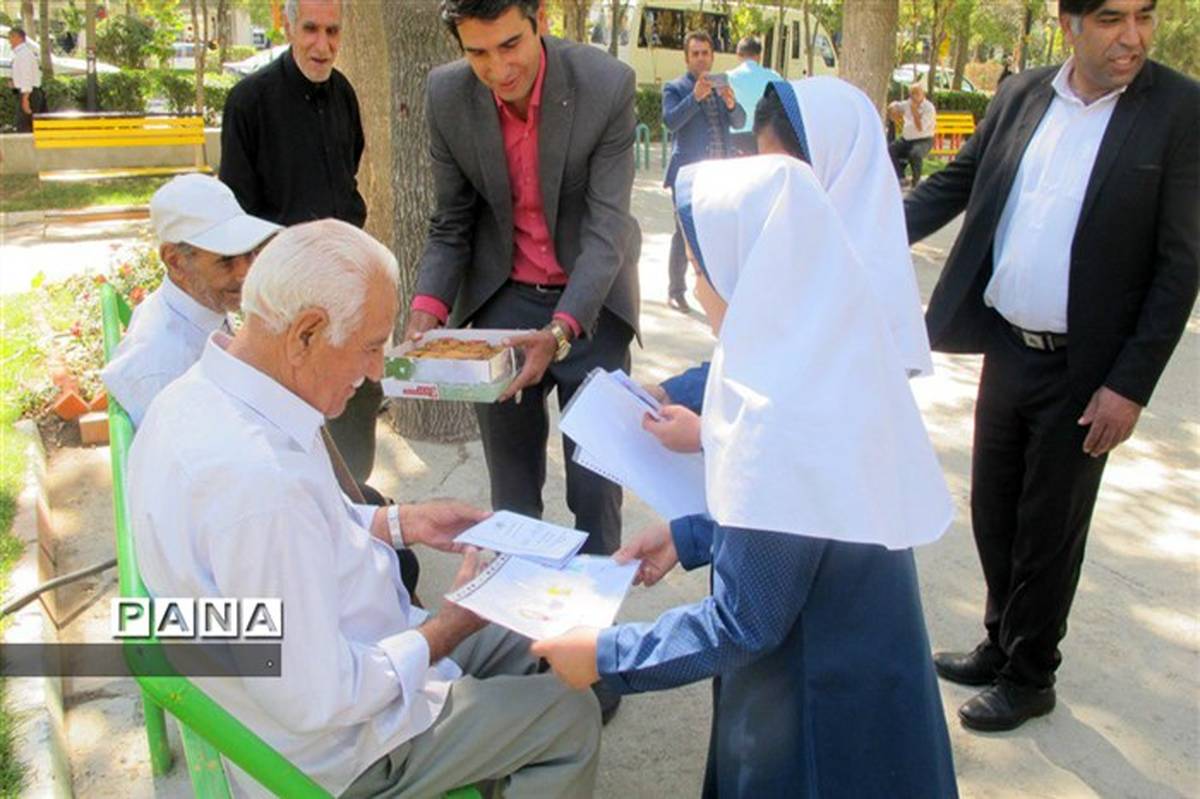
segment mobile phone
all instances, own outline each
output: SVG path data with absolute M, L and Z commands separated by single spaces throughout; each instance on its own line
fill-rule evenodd
M 718 73 L 709 73 L 706 77 L 713 87 L 715 89 L 721 89 L 729 85 L 727 73 L 722 72 Z

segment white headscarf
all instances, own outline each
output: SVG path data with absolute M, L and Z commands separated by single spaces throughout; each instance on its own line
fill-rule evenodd
M 867 96 L 846 81 L 827 76 L 772 84 L 791 120 L 798 137 L 805 141 L 813 170 L 837 210 L 851 242 L 870 276 L 909 376 L 932 374 L 933 366 L 905 225 L 902 200 L 893 164 L 887 150 L 879 114 Z
M 702 428 L 709 512 L 720 524 L 903 548 L 936 540 L 952 519 L 953 506 L 875 293 L 833 205 L 808 165 L 785 155 L 698 163 L 682 170 L 676 187 L 680 218 L 692 247 L 716 291 L 728 303 L 705 392 Z

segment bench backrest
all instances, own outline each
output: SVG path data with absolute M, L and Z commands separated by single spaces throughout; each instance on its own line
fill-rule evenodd
M 148 116 L 56 114 L 35 116 L 33 124 L 34 145 L 36 149 L 205 145 L 204 119 L 198 115 L 174 116 Z
M 969 135 L 975 133 L 975 125 L 974 116 L 969 112 L 939 112 L 936 119 L 935 132 L 941 134 L 962 134 Z

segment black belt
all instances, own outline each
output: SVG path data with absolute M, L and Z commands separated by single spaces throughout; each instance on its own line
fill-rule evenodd
M 1028 348 L 1051 352 L 1067 348 L 1068 338 L 1066 334 L 1047 332 L 1036 332 L 1028 331 L 1009 323 L 1010 328 L 1021 342 Z
M 543 294 L 560 294 L 566 289 L 566 284 L 540 284 L 514 280 L 515 279 L 509 279 L 508 284 L 518 287 L 533 290 Z

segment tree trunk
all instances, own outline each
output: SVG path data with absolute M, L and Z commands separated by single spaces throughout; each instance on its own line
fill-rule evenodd
M 93 112 L 98 110 L 98 96 L 97 78 L 94 71 L 96 20 L 96 11 L 95 0 L 85 0 L 85 34 L 86 38 L 85 55 L 89 65 L 89 71 L 87 76 L 86 109 Z
M 893 65 L 899 8 L 897 0 L 845 0 L 844 11 L 842 56 L 840 76 L 864 91 L 882 113 Z
M 811 24 L 810 15 L 810 0 L 804 0 L 802 5 L 806 67 L 805 76 L 810 77 L 814 75 L 814 66 L 815 32 Z
M 49 0 L 39 0 L 39 14 L 40 18 L 39 33 L 41 69 L 43 82 L 53 77 L 52 44 L 50 29 L 50 17 Z
M 777 21 L 776 25 L 779 32 L 777 38 L 779 50 L 778 68 L 777 70 L 784 79 L 788 78 L 788 58 L 787 46 L 788 38 L 786 27 L 784 5 L 785 0 L 779 0 L 778 7 Z
M 201 0 L 202 5 L 198 5 L 198 0 L 191 0 L 191 12 L 193 31 L 193 46 L 195 81 L 195 110 L 197 114 L 204 115 L 205 101 L 204 71 L 206 58 L 208 34 L 207 9 L 207 0 Z M 200 26 L 203 19 L 203 28 Z
M 424 108 L 425 79 L 432 68 L 460 56 L 460 51 L 442 25 L 434 2 L 364 3 L 354 2 L 344 4 L 343 47 L 339 64 L 355 88 L 363 114 L 366 149 L 358 177 L 369 211 L 365 230 L 390 247 L 400 263 L 400 316 L 395 329 L 400 336 L 406 323 L 428 227 L 428 215 L 435 202 L 429 160 L 429 140 Z M 463 441 L 478 437 L 475 416 L 469 404 L 410 400 L 390 401 L 392 425 L 404 437 L 422 440 Z
M 969 56 L 971 32 L 970 18 L 968 17 L 965 22 L 961 24 L 955 34 L 955 43 L 954 70 L 951 87 L 952 91 L 961 91 L 965 68 Z
M 564 34 L 566 38 L 585 44 L 588 40 L 587 22 L 591 4 L 591 0 L 562 0 L 564 19 Z
M 611 0 L 611 13 L 612 31 L 608 48 L 609 53 L 614 57 L 618 57 L 619 38 L 623 29 L 625 9 L 624 4 L 624 0 Z
M 22 0 L 20 8 L 21 16 L 21 24 L 28 37 L 32 38 L 36 36 L 36 32 L 33 0 Z
M 229 0 L 218 0 L 217 13 L 217 20 L 218 58 L 220 64 L 224 64 L 228 59 L 228 49 L 231 32 Z
M 1033 9 L 1027 2 L 1024 12 L 1024 20 L 1022 30 L 1022 34 L 1019 43 L 1018 71 L 1024 71 L 1026 67 L 1029 39 L 1032 27 L 1033 19 Z

